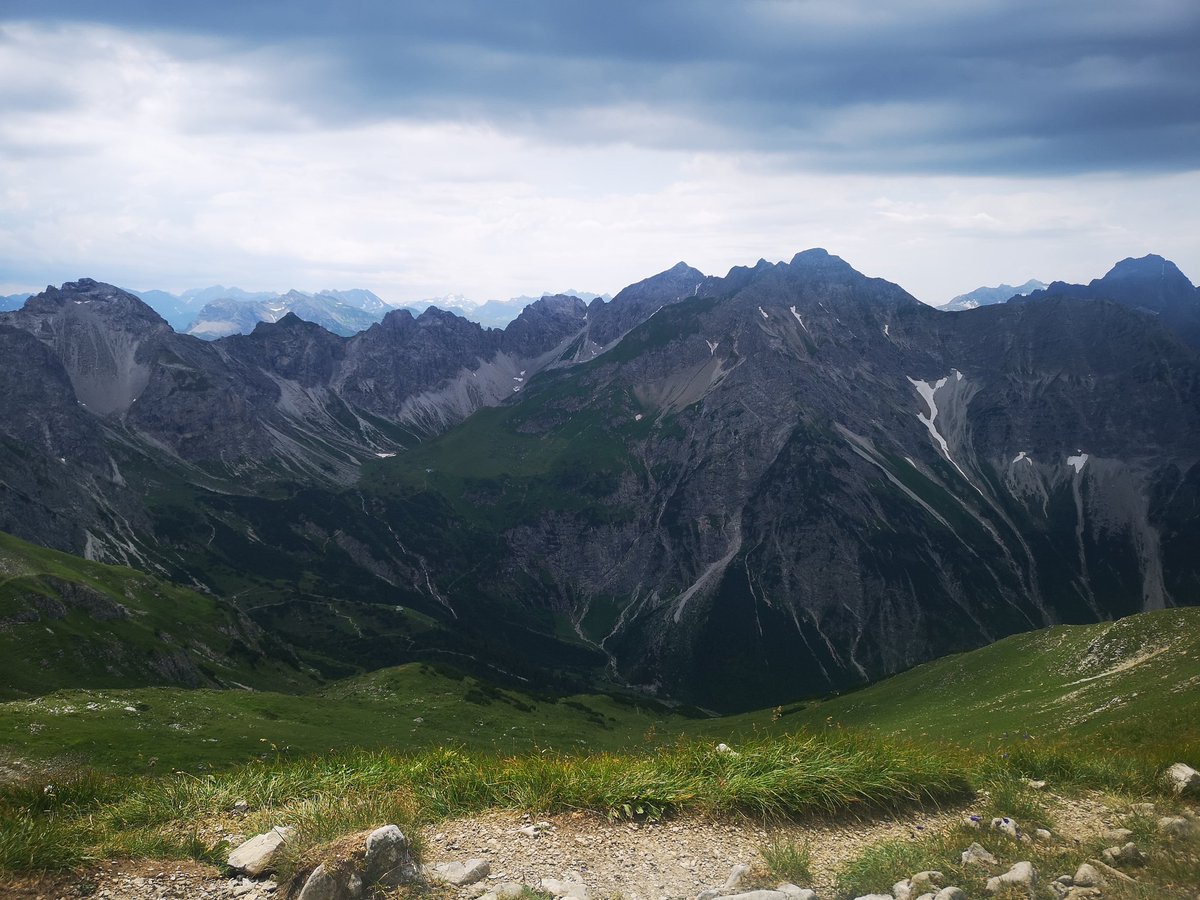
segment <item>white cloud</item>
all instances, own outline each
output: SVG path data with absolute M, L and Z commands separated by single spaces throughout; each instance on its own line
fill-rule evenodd
M 1056 278 L 1087 281 L 1124 256 L 1154 251 L 1175 259 L 1190 277 L 1200 276 L 1200 251 L 1189 236 L 1200 232 L 1200 213 L 1183 198 L 1200 196 L 1200 174 L 1029 179 L 968 177 L 832 175 L 800 170 L 786 157 L 729 150 L 688 151 L 638 141 L 639 133 L 653 131 L 655 110 L 640 103 L 576 110 L 562 126 L 596 139 L 566 141 L 481 121 L 416 121 L 393 116 L 331 125 L 308 115 L 279 87 L 302 67 L 314 78 L 314 66 L 268 54 L 87 26 L 44 28 L 25 25 L 4 28 L 0 83 L 19 85 L 21 99 L 0 115 L 0 285 L 4 292 L 87 275 L 131 287 L 178 289 L 215 282 L 254 288 L 367 287 L 394 301 L 458 292 L 478 298 L 517 295 L 564 284 L 610 292 L 683 259 L 709 273 L 822 245 L 867 273 L 896 281 L 923 299 L 937 303 L 980 284 Z M 903 115 L 874 119 L 861 108 L 843 117 L 840 127 L 879 139 L 905 126 Z

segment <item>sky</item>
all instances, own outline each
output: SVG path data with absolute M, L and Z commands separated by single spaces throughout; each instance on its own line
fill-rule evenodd
M 482 300 L 565 288 L 611 293 L 683 260 L 709 274 L 819 246 L 933 304 L 981 285 L 1097 278 L 1121 258 L 1159 252 L 1200 281 L 1200 4 L 1193 0 L 745 0 L 441 0 L 437 2 L 248 0 L 166 3 L 161 0 L 0 0 L 0 294 L 88 276 L 132 289 L 180 290 L 217 283 L 258 290 L 368 287 L 390 302 L 406 302 L 455 293 Z

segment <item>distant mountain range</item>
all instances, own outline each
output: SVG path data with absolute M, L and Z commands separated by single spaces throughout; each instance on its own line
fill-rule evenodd
M 135 295 L 86 279 L 49 289 L 0 317 L 0 529 L 44 545 L 129 565 L 236 600 L 262 631 L 296 646 L 303 662 L 332 675 L 416 659 L 441 659 L 540 682 L 610 680 L 718 709 L 754 706 L 849 686 L 1018 631 L 1197 602 L 1200 592 L 1200 328 L 1200 294 L 1174 265 L 1158 256 L 1124 261 L 1088 285 L 1053 284 L 1022 299 L 949 315 L 821 250 L 808 250 L 783 263 L 737 267 L 718 278 L 681 263 L 603 300 L 541 297 L 504 329 L 486 329 L 450 312 L 394 310 L 350 338 L 289 314 L 206 344 L 180 335 Z
M 1015 296 L 1028 294 L 1035 290 L 1046 288 L 1046 283 L 1031 279 L 1023 284 L 1015 287 L 1007 284 L 1003 284 L 993 287 L 979 287 L 972 291 L 957 296 L 939 308 L 945 311 L 960 311 L 1005 302 Z

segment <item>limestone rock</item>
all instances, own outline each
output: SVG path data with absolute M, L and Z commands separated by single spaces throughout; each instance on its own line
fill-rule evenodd
M 588 890 L 582 881 L 573 879 L 562 880 L 550 878 L 542 878 L 540 888 L 556 898 L 572 898 L 572 900 L 589 900 L 590 896 Z
M 1018 839 L 1020 835 L 1020 830 L 1015 820 L 1006 816 L 993 818 L 990 824 L 990 828 L 1008 835 L 1014 839 Z
M 785 895 L 792 900 L 817 900 L 817 896 L 814 890 L 802 888 L 792 883 L 782 883 L 776 886 L 776 891 Z
M 463 862 L 454 861 L 435 865 L 430 871 L 431 877 L 439 881 L 459 886 L 463 886 L 476 883 L 486 877 L 490 872 L 490 865 L 487 860 L 480 858 L 473 858 Z
M 413 878 L 415 874 L 415 868 L 408 839 L 395 824 L 389 824 L 375 830 L 367 837 L 365 856 L 362 863 L 363 877 L 367 884 L 379 883 L 388 886 L 396 886 Z
M 296 899 L 299 900 L 357 900 L 363 896 L 363 879 L 357 872 L 347 868 L 327 867 L 323 864 L 317 866 L 309 876 Z
M 995 893 L 1005 886 L 1012 885 L 1028 888 L 1031 895 L 1037 880 L 1036 870 L 1030 862 L 1022 861 L 1013 865 L 1006 873 L 989 879 L 986 885 L 986 890 L 990 893 Z
M 962 864 L 966 865 L 970 864 L 988 866 L 999 864 L 997 858 L 977 842 L 971 844 L 969 848 L 961 854 L 961 858 Z
M 1082 887 L 1098 887 L 1103 886 L 1106 882 L 1104 878 L 1092 864 L 1084 863 L 1079 866 L 1071 880 L 1072 885 Z
M 964 891 L 956 886 L 949 886 L 942 889 L 934 896 L 934 900 L 967 900 L 967 896 Z
M 227 858 L 227 864 L 236 873 L 257 877 L 272 870 L 278 858 L 279 852 L 285 843 L 295 835 L 294 829 L 284 826 L 278 826 L 266 832 L 249 839 L 232 851 Z
M 1167 769 L 1164 775 L 1164 779 L 1168 784 L 1173 792 L 1178 795 L 1200 793 L 1200 772 L 1185 763 L 1175 763 Z
M 1120 846 L 1132 839 L 1133 833 L 1130 829 L 1124 828 L 1112 829 L 1102 832 L 1101 838 L 1106 844 Z

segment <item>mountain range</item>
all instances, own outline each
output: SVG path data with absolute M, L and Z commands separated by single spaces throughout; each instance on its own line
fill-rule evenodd
M 449 312 L 396 310 L 349 338 L 290 315 L 208 343 L 178 333 L 133 294 L 86 279 L 49 289 L 0 318 L 0 529 L 47 546 L 126 564 L 233 599 L 263 632 L 293 642 L 306 662 L 330 674 L 437 657 L 523 679 L 618 682 L 712 708 L 736 709 L 849 686 L 1047 623 L 1091 621 L 1196 601 L 1200 570 L 1193 551 L 1200 537 L 1200 359 L 1193 330 L 1200 302 L 1191 281 L 1160 256 L 1124 261 L 1088 286 L 1055 283 L 1020 300 L 949 315 L 819 249 L 780 263 L 735 268 L 718 278 L 681 264 L 621 291 L 608 303 L 559 294 L 533 302 L 504 330 L 484 328 Z
M 980 287 L 967 293 L 959 295 L 938 308 L 946 311 L 960 311 L 1005 302 L 1016 296 L 1022 296 L 1047 287 L 1045 283 L 1031 278 L 1023 284 L 1018 286 L 1003 284 L 992 287 Z

